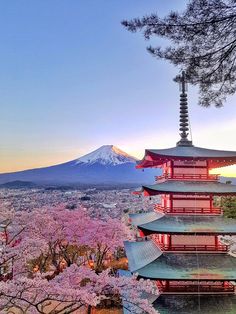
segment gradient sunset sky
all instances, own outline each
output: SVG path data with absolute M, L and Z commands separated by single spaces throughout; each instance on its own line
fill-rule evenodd
M 185 6 L 186 1 L 182 0 L 165 1 L 161 0 L 48 0 L 23 1 L 14 0 L 0 2 L 0 94 L 1 112 L 0 135 L 0 172 L 9 172 L 56 164 L 74 159 L 103 145 L 112 144 L 137 157 L 142 157 L 146 148 L 161 148 L 174 146 L 179 138 L 178 131 L 179 89 L 173 79 L 180 70 L 165 62 L 157 61 L 147 53 L 146 46 L 150 44 L 140 34 L 130 34 L 120 24 L 121 20 L 137 17 L 154 12 L 163 15 L 174 9 L 182 10 Z M 197 106 L 197 89 L 189 87 L 188 97 L 189 101 L 193 141 L 196 146 L 226 150 L 236 150 L 236 95 L 228 99 L 223 108 L 217 109 L 213 107 L 207 109 Z M 230 167 L 219 171 L 225 175 L 236 175 L 236 167 Z M 160 44 L 160 40 L 154 39 L 151 44 Z

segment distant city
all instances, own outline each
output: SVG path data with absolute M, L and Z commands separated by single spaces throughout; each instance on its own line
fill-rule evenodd
M 134 189 L 119 187 L 109 187 L 105 188 L 85 188 L 81 189 L 75 188 L 49 188 L 21 188 L 13 189 L 4 188 L 0 189 L 0 205 L 7 210 L 23 211 L 21 210 L 30 211 L 39 208 L 44 208 L 55 207 L 62 205 L 69 209 L 73 209 L 82 207 L 90 217 L 95 217 L 103 219 L 112 218 L 119 218 L 126 217 L 128 213 L 132 213 L 152 210 L 154 205 L 160 198 L 156 196 L 151 198 L 144 198 L 133 194 Z

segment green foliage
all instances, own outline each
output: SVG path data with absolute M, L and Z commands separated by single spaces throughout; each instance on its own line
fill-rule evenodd
M 221 200 L 221 205 L 224 212 L 224 216 L 228 218 L 236 218 L 236 197 L 222 197 Z

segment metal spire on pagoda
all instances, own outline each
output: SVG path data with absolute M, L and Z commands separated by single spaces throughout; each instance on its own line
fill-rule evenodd
M 181 140 L 177 142 L 177 146 L 193 146 L 191 141 L 188 139 L 189 123 L 188 110 L 187 95 L 186 90 L 187 92 L 187 85 L 186 76 L 184 71 L 182 71 L 182 74 L 177 76 L 174 80 L 180 84 L 180 89 L 181 93 L 180 96 L 180 113 L 179 128 Z

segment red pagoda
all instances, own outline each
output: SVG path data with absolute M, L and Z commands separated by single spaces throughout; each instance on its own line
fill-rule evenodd
M 161 314 L 224 313 L 236 313 L 235 283 L 236 277 L 236 258 L 230 255 L 229 247 L 220 241 L 223 235 L 236 235 L 236 220 L 223 217 L 222 209 L 214 206 L 214 196 L 236 195 L 236 185 L 220 183 L 217 175 L 210 174 L 211 169 L 236 164 L 236 152 L 207 149 L 194 146 L 188 138 L 189 125 L 185 73 L 178 77 L 181 86 L 180 105 L 180 139 L 175 147 L 166 149 L 146 149 L 144 159 L 138 164 L 137 168 L 161 168 L 163 172 L 161 176 L 156 177 L 156 181 L 154 185 L 143 186 L 140 193 L 150 197 L 160 194 L 160 203 L 155 205 L 154 211 L 130 215 L 131 223 L 138 228 L 143 240 L 136 242 L 125 242 L 125 248 L 129 263 L 129 268 L 132 273 L 138 273 L 139 278 L 148 278 L 154 280 L 159 288 L 160 294 L 154 305 Z

